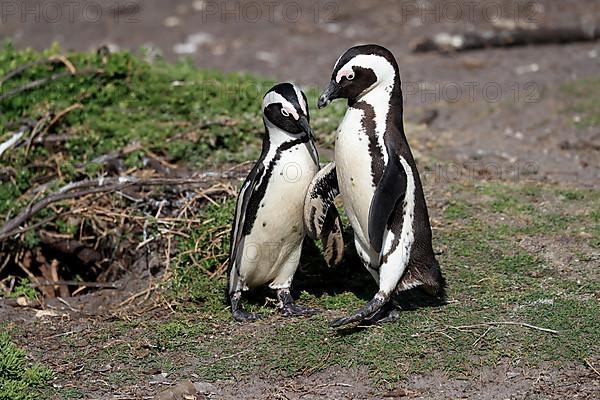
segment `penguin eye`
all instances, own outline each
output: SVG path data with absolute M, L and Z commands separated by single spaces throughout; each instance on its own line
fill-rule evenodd
M 287 117 L 289 116 L 289 112 L 284 108 L 282 108 L 281 112 L 283 116 Z
M 347 80 L 351 80 L 350 81 L 354 79 L 355 77 L 355 75 L 353 71 L 352 73 L 351 73 L 346 76 Z

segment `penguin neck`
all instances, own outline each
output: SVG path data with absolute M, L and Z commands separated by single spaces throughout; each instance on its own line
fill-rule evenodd
M 362 94 L 359 98 L 349 100 L 349 107 L 359 102 L 365 102 L 375 107 L 379 104 L 384 104 L 392 106 L 398 106 L 402 107 L 402 93 L 400 80 L 396 74 L 393 78 L 385 81 L 379 82 L 374 86 Z
M 268 139 L 269 143 L 269 147 L 273 148 L 277 148 L 286 143 L 291 142 L 298 141 L 299 137 L 297 135 L 295 136 L 288 132 L 278 127 L 269 121 L 264 117 L 264 122 L 266 134 L 265 139 L 269 138 Z
M 376 126 L 376 135 L 382 138 L 387 129 L 387 125 L 391 123 L 404 135 L 403 120 L 403 101 L 400 81 L 397 74 L 394 78 L 387 81 L 381 82 L 358 98 L 348 102 L 351 108 L 356 108 L 359 103 L 366 103 L 373 109 Z
M 297 136 L 299 135 L 294 135 L 276 126 L 265 118 L 263 118 L 266 132 L 263 142 L 263 146 L 262 150 L 261 159 L 264 164 L 268 164 L 277 160 L 278 160 L 282 152 L 303 144 L 310 144 L 310 137 L 307 135 Z

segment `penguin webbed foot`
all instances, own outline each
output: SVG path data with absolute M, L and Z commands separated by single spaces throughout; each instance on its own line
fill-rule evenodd
M 280 310 L 281 314 L 286 317 L 292 317 L 311 316 L 319 313 L 318 310 L 298 305 L 294 303 L 290 303 L 292 304 L 287 304 L 283 306 Z
M 394 322 L 400 319 L 401 314 L 399 309 L 395 308 L 395 306 L 391 305 L 389 307 L 385 307 L 380 310 L 373 316 L 364 321 L 372 325 L 377 325 L 381 324 Z
M 290 290 L 286 288 L 287 289 L 278 289 L 277 292 L 278 304 L 278 308 L 282 315 L 286 317 L 312 316 L 320 312 L 317 310 L 295 304 L 292 296 L 291 295 Z
M 378 293 L 377 295 L 360 309 L 350 316 L 338 318 L 330 322 L 330 327 L 336 328 L 353 323 L 357 322 L 361 322 L 376 317 L 378 313 L 387 302 L 388 298 L 383 293 Z
M 253 322 L 263 317 L 258 313 L 252 313 L 245 310 L 244 309 L 241 303 L 241 291 L 237 290 L 230 295 L 232 315 L 233 319 L 239 322 Z
M 241 308 L 238 308 L 232 312 L 233 319 L 239 322 L 252 322 L 256 321 L 261 318 L 262 318 L 262 314 L 249 312 Z

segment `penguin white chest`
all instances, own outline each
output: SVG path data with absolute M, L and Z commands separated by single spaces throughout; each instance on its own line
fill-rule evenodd
M 346 213 L 357 236 L 364 243 L 369 243 L 368 236 L 368 219 L 370 206 L 375 190 L 372 177 L 372 162 L 369 150 L 369 140 L 366 130 L 363 126 L 363 111 L 356 109 L 349 109 L 338 129 L 335 147 L 335 157 L 339 187 L 343 200 Z
M 247 284 L 252 287 L 271 282 L 285 284 L 293 275 L 299 261 L 300 250 L 305 234 L 303 222 L 303 210 L 306 191 L 317 170 L 305 146 L 297 146 L 284 152 L 274 166 L 263 198 L 259 205 L 253 227 L 245 242 L 243 256 L 240 270 Z

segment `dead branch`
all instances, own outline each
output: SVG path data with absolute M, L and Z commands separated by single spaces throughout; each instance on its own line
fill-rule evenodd
M 94 249 L 87 246 L 83 243 L 77 240 L 60 238 L 55 237 L 50 233 L 42 230 L 40 233 L 40 238 L 43 243 L 52 248 L 64 254 L 69 254 L 74 256 L 85 265 L 90 265 L 101 260 L 102 256 L 99 252 Z
M 56 114 L 45 129 L 45 131 L 46 131 L 67 114 L 73 111 L 82 107 L 81 103 L 76 103 L 72 105 L 63 110 Z
M 0 243 L 13 235 L 23 233 L 19 227 L 45 208 L 54 203 L 69 199 L 78 198 L 93 194 L 105 194 L 119 191 L 136 186 L 176 186 L 183 185 L 204 184 L 219 179 L 228 179 L 227 173 L 221 175 L 211 172 L 194 177 L 184 178 L 152 178 L 144 179 L 132 176 L 126 176 L 106 178 L 91 179 L 70 183 L 39 201 L 30 204 L 21 211 L 18 215 L 7 222 L 0 229 Z
M 62 55 L 53 55 L 55 56 L 50 56 L 48 60 L 52 62 L 59 62 L 63 63 L 66 68 L 74 75 L 77 71 L 75 67 L 66 56 Z
M 590 361 L 586 359 L 584 360 L 587 365 L 588 366 L 589 366 L 591 370 L 599 376 L 600 376 L 600 372 L 589 362 Z
M 439 33 L 433 37 L 421 37 L 412 42 L 410 46 L 415 53 L 436 51 L 442 53 L 457 52 L 489 48 L 500 48 L 531 45 L 560 44 L 593 41 L 600 39 L 600 26 L 589 29 L 582 27 L 560 27 L 556 28 L 515 29 L 460 33 L 460 34 Z
M 18 67 L 4 76 L 5 77 L 0 78 L 0 87 L 5 82 L 19 75 L 28 69 L 37 66 L 47 64 L 64 64 L 71 74 L 76 74 L 76 69 L 72 63 L 64 56 L 60 55 L 56 55 L 52 56 L 45 60 L 36 61 L 24 64 Z
M 21 139 L 27 132 L 33 128 L 33 126 L 27 123 L 25 123 L 20 127 L 18 131 L 13 134 L 8 140 L 0 144 L 0 159 L 4 153 L 11 148 L 18 144 Z
M 46 114 L 45 116 L 38 120 L 38 121 L 34 127 L 27 141 L 27 143 L 25 152 L 25 156 L 26 158 L 29 154 L 33 141 L 38 135 L 42 130 L 45 130 L 44 126 L 50 121 L 50 114 Z
M 39 79 L 17 87 L 4 93 L 0 97 L 0 101 L 2 101 L 17 94 L 37 88 L 45 85 L 52 82 L 71 76 L 91 75 L 92 74 L 100 75 L 104 73 L 102 70 L 96 69 L 85 69 L 75 73 L 67 72 L 63 72 L 54 74 L 49 77 Z
M 61 285 L 70 286 L 77 286 L 93 288 L 121 289 L 119 285 L 109 283 L 89 282 L 76 281 L 68 280 L 59 280 L 55 281 L 40 281 L 37 283 L 31 283 L 30 286 L 35 288 L 47 286 L 57 286 Z
M 559 334 L 560 332 L 556 330 L 545 328 L 540 327 L 526 323 L 507 321 L 491 321 L 493 322 L 488 322 L 471 325 L 457 326 L 452 326 L 449 328 L 455 329 L 459 331 L 468 329 L 486 327 L 504 325 L 508 325 L 525 327 L 531 329 L 553 334 Z
M 51 127 L 63 117 L 70 112 L 83 106 L 79 103 L 76 103 L 57 113 L 54 117 L 50 118 L 51 114 L 48 114 L 38 121 L 31 134 L 27 142 L 25 153 L 26 157 L 28 156 L 29 152 L 34 141 L 39 139 L 46 134 Z

